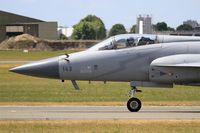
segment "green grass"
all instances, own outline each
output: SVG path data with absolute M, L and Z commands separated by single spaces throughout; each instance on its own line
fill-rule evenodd
M 47 58 L 57 56 L 62 55 L 66 53 L 72 53 L 78 51 L 76 50 L 68 50 L 66 51 L 54 51 L 42 52 L 32 51 L 31 53 L 31 51 L 27 53 L 25 53 L 21 51 L 0 51 L 0 60 L 38 60 Z
M 97 120 L 74 121 L 68 120 L 70 121 L 0 121 L 0 132 L 3 133 L 67 133 L 101 133 L 199 133 L 200 129 L 200 121 L 196 120 L 187 120 L 183 121 L 179 120 L 159 120 L 161 121 L 151 120 L 146 121 L 144 120 L 121 120 L 123 121 L 115 120 L 105 120 L 95 121 Z
M 106 85 L 102 82 L 93 82 L 90 84 L 82 81 L 78 83 L 81 89 L 80 91 L 75 91 L 72 85 L 69 81 L 62 83 L 60 80 L 44 79 L 27 76 L 17 74 L 8 72 L 9 68 L 14 67 L 14 64 L 0 64 L 0 103 L 7 102 L 55 102 L 59 103 L 66 102 L 126 102 L 128 98 L 129 88 L 130 90 L 129 83 L 109 82 Z M 176 102 L 180 102 L 184 103 L 189 101 L 196 105 L 200 105 L 200 87 L 194 87 L 176 86 L 172 89 L 150 88 L 139 88 L 143 90 L 143 93 L 137 93 L 136 95 L 144 102 L 169 102 L 173 103 Z M 73 51 L 57 51 L 55 52 L 32 52 L 28 53 L 16 52 L 0 52 L 0 60 L 32 60 L 50 57 L 63 54 L 64 53 L 69 53 Z

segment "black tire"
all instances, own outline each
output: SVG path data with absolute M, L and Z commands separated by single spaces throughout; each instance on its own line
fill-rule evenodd
M 127 107 L 130 112 L 138 112 L 141 108 L 142 105 L 140 100 L 137 98 L 133 98 L 135 97 L 131 98 L 130 98 L 127 103 Z

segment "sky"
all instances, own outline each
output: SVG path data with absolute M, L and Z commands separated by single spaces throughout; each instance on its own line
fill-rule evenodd
M 132 25 L 136 24 L 136 18 L 139 14 L 144 15 L 148 14 L 151 15 L 153 19 L 153 23 L 164 21 L 171 27 L 175 27 L 174 28 L 183 23 L 183 21 L 190 19 L 197 20 L 200 24 L 200 0 L 136 0 L 76 0 L 0 0 L 0 10 L 1 10 L 18 14 L 35 18 L 40 19 L 46 21 L 57 21 L 59 26 L 71 27 L 79 22 L 83 18 L 90 14 L 100 17 L 103 21 L 107 29 L 110 29 L 114 24 L 119 23 L 123 24 L 128 30 Z

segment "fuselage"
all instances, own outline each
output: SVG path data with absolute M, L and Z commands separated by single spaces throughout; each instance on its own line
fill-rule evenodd
M 64 60 L 65 56 L 59 56 L 59 74 L 61 79 L 66 80 L 84 80 L 107 81 L 149 81 L 149 71 L 151 62 L 156 59 L 162 57 L 171 55 L 184 54 L 200 54 L 200 42 L 180 42 L 178 43 L 170 43 L 158 44 L 148 45 L 130 48 L 124 49 L 113 50 L 95 51 L 85 51 L 69 55 L 69 61 Z

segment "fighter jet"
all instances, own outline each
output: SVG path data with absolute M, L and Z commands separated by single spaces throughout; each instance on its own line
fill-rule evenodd
M 75 89 L 79 89 L 79 87 L 75 80 L 92 81 L 109 81 L 130 82 L 131 89 L 130 90 L 130 98 L 127 103 L 128 110 L 132 112 L 136 112 L 140 110 L 142 105 L 140 100 L 135 97 L 135 93 L 142 91 L 137 89 L 138 86 L 149 87 L 173 87 L 174 84 L 183 85 L 200 86 L 200 37 L 188 36 L 151 35 L 139 34 L 124 34 L 122 35 L 117 35 L 109 38 L 84 51 L 70 54 L 67 54 L 56 57 L 38 61 L 10 69 L 11 72 L 33 76 L 48 78 L 59 79 L 64 82 L 64 80 L 71 80 Z

